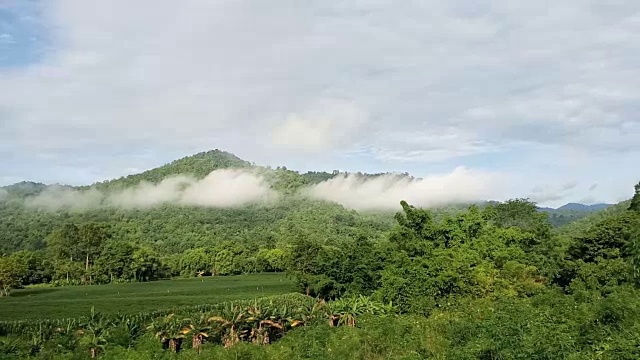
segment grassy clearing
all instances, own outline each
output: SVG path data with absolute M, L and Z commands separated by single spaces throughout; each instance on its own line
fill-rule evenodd
M 211 277 L 187 279 L 180 279 L 142 283 L 114 284 L 91 286 L 75 286 L 55 288 L 35 288 L 14 291 L 10 298 L 0 298 L 0 320 L 46 319 L 76 317 L 88 314 L 92 306 L 101 313 L 132 313 L 165 309 L 177 306 L 207 304 L 211 304 L 232 300 L 245 299 L 294 292 L 293 283 L 282 274 L 258 274 L 222 277 Z

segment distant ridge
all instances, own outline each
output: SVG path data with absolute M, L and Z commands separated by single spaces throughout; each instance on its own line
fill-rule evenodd
M 569 203 L 555 209 L 547 207 L 538 207 L 539 211 L 548 214 L 550 223 L 554 226 L 557 227 L 563 226 L 574 222 L 578 220 L 589 216 L 593 214 L 597 214 L 604 210 L 611 208 L 614 204 L 597 203 L 599 204 L 588 205 L 577 203 Z
M 565 210 L 578 211 L 597 211 L 605 209 L 613 205 L 614 204 L 609 204 L 601 203 L 590 205 L 586 205 L 578 203 L 569 203 L 565 205 L 564 205 L 557 209 L 559 211 Z
M 539 207 L 538 209 L 543 212 L 551 212 L 568 211 L 587 212 L 591 212 L 603 210 L 614 205 L 612 204 L 600 203 L 591 205 L 587 205 L 579 203 L 568 203 L 564 205 L 557 208 L 543 207 Z

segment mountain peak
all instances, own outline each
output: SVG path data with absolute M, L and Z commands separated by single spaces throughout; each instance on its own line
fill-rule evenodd
M 139 183 L 143 181 L 154 183 L 158 183 L 169 176 L 182 175 L 190 175 L 200 179 L 203 178 L 214 170 L 230 168 L 246 168 L 253 165 L 249 162 L 242 159 L 231 153 L 217 149 L 214 149 L 181 158 L 156 168 L 148 170 L 138 174 L 129 175 L 123 177 L 94 184 L 95 187 L 102 190 L 107 189 L 128 187 Z

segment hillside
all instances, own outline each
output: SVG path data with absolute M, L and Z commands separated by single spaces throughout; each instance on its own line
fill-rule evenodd
M 539 211 L 547 213 L 549 217 L 549 220 L 554 227 L 558 227 L 566 225 L 588 216 L 594 212 L 601 211 L 613 205 L 611 204 L 600 204 L 586 205 L 578 203 L 569 203 L 557 208 L 539 207 Z
M 393 225 L 392 212 L 386 211 L 359 213 L 349 210 L 338 204 L 294 196 L 302 187 L 328 180 L 341 173 L 337 170 L 333 172 L 308 172 L 303 174 L 280 167 L 273 169 L 257 166 L 230 153 L 217 149 L 179 159 L 167 164 L 141 173 L 82 187 L 62 187 L 68 189 L 81 190 L 82 195 L 90 189 L 98 189 L 104 194 L 116 193 L 144 182 L 156 184 L 169 177 L 177 175 L 188 175 L 201 180 L 214 170 L 227 169 L 251 169 L 263 177 L 271 189 L 285 197 L 274 205 L 267 207 L 256 204 L 249 204 L 239 207 L 215 207 L 189 206 L 173 203 L 165 203 L 160 206 L 130 208 L 114 206 L 65 207 L 43 210 L 38 207 L 26 206 L 22 199 L 30 199 L 48 189 L 47 184 L 24 182 L 2 188 L 9 196 L 10 201 L 0 201 L 0 252 L 11 252 L 22 249 L 42 249 L 47 236 L 65 224 L 72 223 L 99 222 L 108 224 L 118 238 L 134 243 L 149 244 L 156 250 L 164 254 L 184 251 L 195 246 L 230 240 L 239 240 L 247 244 L 266 241 L 279 241 L 284 234 L 282 228 L 291 228 L 291 222 L 302 217 L 311 228 L 323 229 L 320 233 L 329 239 L 366 233 L 375 237 L 384 235 Z M 625 205 L 618 205 L 604 211 L 596 211 L 601 205 L 588 206 L 577 204 L 568 204 L 558 209 L 539 209 L 548 213 L 550 223 L 558 227 L 562 226 L 561 232 L 573 232 L 594 222 L 610 213 L 616 213 Z M 435 219 L 443 219 L 454 216 L 466 210 L 468 204 L 457 204 L 432 209 Z M 73 204 L 87 200 L 64 193 L 48 200 L 53 201 L 64 200 Z M 369 178 L 374 178 L 385 174 L 357 174 Z M 588 218 L 570 227 L 566 225 L 585 217 Z M 477 204 L 482 208 L 496 203 L 482 202 Z M 394 175 L 409 178 L 408 173 Z M 152 192 L 144 196 L 158 196 Z
M 602 203 L 590 205 L 586 205 L 577 203 L 568 203 L 556 209 L 556 210 L 561 211 L 597 211 L 605 209 L 611 206 L 613 205 L 611 204 L 606 204 Z
M 557 231 L 560 234 L 575 236 L 583 234 L 588 229 L 598 223 L 610 218 L 618 216 L 624 213 L 629 207 L 631 200 L 627 200 L 614 205 L 609 206 L 602 210 L 590 212 L 578 219 L 558 228 Z
M 101 190 L 108 190 L 132 186 L 144 181 L 152 183 L 157 183 L 169 176 L 176 175 L 191 175 L 200 179 L 215 170 L 233 168 L 246 168 L 252 166 L 249 162 L 241 159 L 230 153 L 216 149 L 209 151 L 200 153 L 173 161 L 160 167 L 145 171 L 141 173 L 127 176 L 112 180 L 96 183 L 91 186 Z
M 16 198 L 24 198 L 24 197 L 36 195 L 43 191 L 47 186 L 45 184 L 27 181 L 21 182 L 6 186 L 0 188 L 0 189 L 5 191 L 7 197 Z
M 28 206 L 21 199 L 29 200 L 47 189 L 47 185 L 26 182 L 4 187 L 12 196 L 13 201 L 0 201 L 0 253 L 10 253 L 22 249 L 35 250 L 45 248 L 47 236 L 67 224 L 78 224 L 93 222 L 107 224 L 114 237 L 129 243 L 144 244 L 162 255 L 175 254 L 195 247 L 219 244 L 232 241 L 252 249 L 268 244 L 273 244 L 295 233 L 313 231 L 316 235 L 331 241 L 367 235 L 376 237 L 389 228 L 392 221 L 390 214 L 375 214 L 362 216 L 337 204 L 285 196 L 295 193 L 310 182 L 304 176 L 284 168 L 271 169 L 256 166 L 227 152 L 214 150 L 182 158 L 160 167 L 136 174 L 87 186 L 65 188 L 76 190 L 78 194 L 90 194 L 89 189 L 97 189 L 105 194 L 115 193 L 143 182 L 157 184 L 168 177 L 176 175 L 190 175 L 200 180 L 214 170 L 226 169 L 251 168 L 263 176 L 270 188 L 286 197 L 269 207 L 258 204 L 249 204 L 239 207 L 216 207 L 186 206 L 170 203 L 147 208 L 130 208 L 99 206 L 78 209 L 65 207 L 49 210 Z M 63 193 L 53 199 L 74 201 L 78 198 Z M 295 230 L 294 223 L 301 221 L 306 224 L 304 230 Z

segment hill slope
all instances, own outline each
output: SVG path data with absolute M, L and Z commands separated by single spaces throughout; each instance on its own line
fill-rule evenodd
M 185 157 L 159 167 L 136 174 L 127 176 L 112 180 L 97 183 L 90 186 L 103 190 L 108 190 L 124 188 L 135 185 L 143 181 L 153 183 L 157 183 L 170 176 L 177 175 L 191 175 L 199 179 L 203 178 L 214 170 L 229 168 L 247 168 L 253 166 L 249 162 L 239 158 L 236 155 L 217 149 Z
M 362 216 L 337 204 L 285 196 L 278 202 L 269 207 L 257 204 L 232 207 L 208 207 L 165 204 L 147 208 L 122 208 L 97 205 L 83 210 L 64 208 L 49 211 L 27 206 L 22 199 L 37 194 L 47 188 L 45 184 L 23 183 L 9 186 L 7 191 L 22 197 L 7 201 L 0 201 L 0 253 L 9 253 L 23 249 L 42 249 L 49 234 L 69 223 L 79 224 L 93 222 L 107 224 L 115 237 L 130 243 L 149 245 L 161 254 L 168 255 L 194 248 L 232 241 L 251 247 L 264 246 L 303 232 L 312 232 L 326 241 L 350 238 L 366 232 L 378 234 L 388 229 L 392 222 L 392 217 Z M 282 168 L 272 169 L 256 166 L 229 153 L 217 149 L 186 157 L 145 172 L 87 186 L 71 188 L 84 191 L 95 187 L 103 193 L 121 190 L 144 182 L 157 183 L 168 177 L 176 175 L 190 175 L 197 178 L 203 178 L 214 170 L 234 168 L 251 169 L 261 174 L 272 189 L 283 195 L 294 194 L 301 187 L 309 184 L 308 179 L 296 172 Z M 294 223 L 305 222 L 305 229 L 298 229 Z
M 556 209 L 558 211 L 585 211 L 589 212 L 603 210 L 613 205 L 611 204 L 606 204 L 602 203 L 590 205 L 586 205 L 578 203 L 568 203 Z

